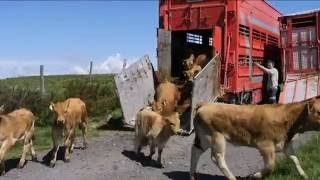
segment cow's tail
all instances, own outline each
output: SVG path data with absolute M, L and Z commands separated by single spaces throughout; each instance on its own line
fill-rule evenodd
M 82 114 L 82 121 L 86 123 L 89 123 L 89 119 L 87 109 L 85 104 L 84 104 L 81 106 L 82 110 L 81 108 Z

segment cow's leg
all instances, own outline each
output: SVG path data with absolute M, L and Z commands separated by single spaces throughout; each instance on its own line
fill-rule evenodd
M 25 164 L 25 160 L 27 152 L 29 151 L 31 147 L 30 146 L 30 141 L 26 138 L 24 142 L 23 150 L 22 155 L 19 162 L 18 167 L 19 168 L 23 168 L 24 164 Z
M 222 134 L 218 132 L 214 132 L 213 136 L 212 137 L 212 150 L 211 157 L 213 162 L 217 163 L 217 164 L 219 168 L 226 177 L 230 180 L 236 180 L 235 176 L 232 173 L 229 169 L 227 165 L 225 160 L 226 142 L 225 138 Z
M 6 140 L 2 143 L 0 150 L 0 172 L 2 176 L 5 172 L 5 168 L 4 157 L 6 153 L 10 148 L 10 147 L 14 145 L 15 141 L 10 138 Z
M 75 129 L 73 128 L 69 130 L 68 131 L 68 135 L 66 139 L 64 144 L 65 146 L 65 159 L 64 157 L 65 162 L 70 162 L 70 148 L 72 144 L 71 138 L 75 135 L 74 132 L 75 134 Z
M 252 176 L 255 178 L 261 178 L 266 175 L 270 174 L 274 169 L 275 165 L 276 154 L 275 153 L 275 146 L 273 142 L 271 141 L 261 141 L 257 143 L 257 146 L 260 152 L 263 157 L 263 158 L 265 165 L 264 169 L 260 170 L 262 171 L 257 172 Z
M 209 148 L 209 143 L 211 142 L 207 139 L 211 137 L 208 137 L 206 138 L 202 136 L 203 137 L 199 136 L 196 132 L 194 143 L 191 150 L 191 158 L 190 175 L 190 180 L 195 180 L 196 176 L 196 171 L 198 162 L 200 157 L 203 153 L 204 152 Z M 206 142 L 203 142 L 204 141 Z
M 163 147 L 158 147 L 158 154 L 157 161 L 161 166 L 162 164 L 161 160 L 162 158 Z
M 32 159 L 33 161 L 37 161 L 37 156 L 33 145 L 33 141 L 31 138 L 30 143 L 30 148 Z
M 85 122 L 80 123 L 80 129 L 82 130 L 83 142 L 83 149 L 84 149 L 88 148 L 87 135 L 88 124 L 86 120 Z
M 53 155 L 53 157 L 51 161 L 50 162 L 50 167 L 54 167 L 57 159 L 57 155 L 59 148 L 59 146 L 63 138 L 63 130 L 62 128 L 53 126 L 52 129 L 52 133 L 53 147 L 52 151 Z
M 293 148 L 292 141 L 290 143 L 285 146 L 285 148 L 284 152 L 288 158 L 292 160 L 293 161 L 298 172 L 304 179 L 308 179 L 308 177 L 302 168 L 298 159 L 295 155 L 294 152 Z
M 75 133 L 73 133 L 70 138 L 71 144 L 69 148 L 69 152 L 72 153 L 73 153 L 74 147 L 75 137 Z
M 27 131 L 24 141 L 23 152 L 21 157 L 20 160 L 19 165 L 18 163 L 18 168 L 23 168 L 23 167 L 25 163 L 26 154 L 31 150 L 31 147 L 33 132 L 32 128 L 28 133 Z
M 137 157 L 141 151 L 142 147 L 141 142 L 141 138 L 138 137 L 140 136 L 136 136 L 134 142 L 134 151 Z
M 148 157 L 149 160 L 152 160 L 152 158 L 155 153 L 155 145 L 154 140 L 150 139 L 152 140 L 149 140 L 150 152 L 149 156 Z

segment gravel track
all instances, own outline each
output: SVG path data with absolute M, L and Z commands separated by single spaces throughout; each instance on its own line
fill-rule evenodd
M 136 160 L 132 151 L 133 147 L 133 132 L 127 131 L 102 131 L 99 137 L 94 138 L 89 141 L 89 148 L 85 150 L 75 149 L 72 155 L 70 163 L 65 163 L 60 159 L 54 168 L 50 168 L 41 162 L 36 162 L 28 161 L 26 165 L 23 169 L 16 169 L 15 167 L 18 162 L 15 158 L 6 162 L 9 171 L 3 176 L 0 179 L 47 180 L 61 180 L 65 179 L 72 180 L 85 180 L 92 179 L 103 180 L 107 179 L 118 180 L 152 180 L 175 179 L 183 180 L 189 178 L 189 170 L 191 147 L 193 142 L 194 134 L 188 137 L 175 136 L 171 138 L 163 152 L 164 168 L 159 168 L 155 161 L 150 162 L 144 158 Z M 245 147 L 238 147 L 228 144 L 227 147 L 226 160 L 232 172 L 237 176 L 244 177 L 258 170 L 263 167 L 263 163 L 262 158 L 256 149 Z M 222 180 L 226 179 L 210 159 L 210 151 L 206 151 L 200 159 L 198 166 L 198 176 L 200 180 L 213 179 Z M 310 139 L 314 133 L 307 133 L 299 137 L 296 147 Z M 47 152 L 43 152 L 38 155 L 39 160 L 43 159 Z M 148 148 L 144 148 L 143 152 L 148 155 Z M 155 154 L 154 159 L 157 159 Z

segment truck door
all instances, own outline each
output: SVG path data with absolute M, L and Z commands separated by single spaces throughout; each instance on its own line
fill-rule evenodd
M 158 45 L 157 49 L 158 63 L 159 73 L 161 76 L 160 75 L 160 80 L 165 77 L 170 77 L 171 75 L 171 31 L 166 30 L 162 29 L 158 29 Z
M 214 102 L 216 99 L 220 94 L 220 65 L 221 61 L 220 56 L 218 53 L 202 70 L 194 79 L 193 84 L 192 94 L 191 111 L 190 116 L 186 124 L 183 124 L 182 127 L 185 130 L 189 131 L 190 134 L 194 128 L 193 123 L 193 118 L 194 120 L 197 105 L 202 102 Z
M 141 109 L 146 106 L 151 102 L 153 102 L 155 90 L 154 92 L 154 72 L 153 67 L 148 56 L 145 56 L 136 62 L 119 74 L 115 76 L 115 81 L 118 94 L 122 110 L 123 111 L 124 121 L 127 125 L 134 126 L 137 112 Z

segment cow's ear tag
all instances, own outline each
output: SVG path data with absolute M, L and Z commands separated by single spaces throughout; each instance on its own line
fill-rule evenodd
M 52 112 L 54 109 L 54 104 L 51 102 L 49 106 L 49 108 Z

